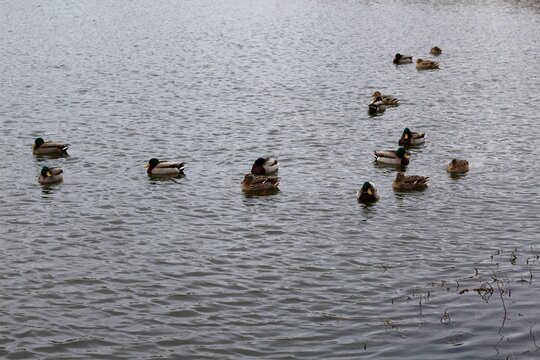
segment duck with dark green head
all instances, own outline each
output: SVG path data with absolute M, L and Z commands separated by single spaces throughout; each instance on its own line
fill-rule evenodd
M 38 182 L 41 184 L 50 184 L 57 183 L 63 180 L 63 169 L 59 167 L 51 167 L 43 166 L 41 170 L 40 174 L 38 178 Z
M 388 150 L 374 151 L 373 154 L 377 163 L 380 163 L 396 165 L 409 165 L 410 154 L 404 147 L 400 147 L 396 150 Z
M 35 139 L 34 145 L 33 143 L 32 148 L 33 154 L 37 155 L 60 156 L 68 156 L 67 150 L 70 144 L 61 143 L 53 141 L 44 141 L 44 138 L 39 137 Z
M 424 132 L 412 132 L 409 128 L 405 128 L 400 139 L 399 138 L 398 144 L 405 147 L 410 146 L 417 145 L 421 144 L 425 142 L 426 133 Z
M 399 64 L 412 63 L 412 61 L 413 57 L 409 55 L 403 55 L 399 53 L 397 53 L 394 58 L 393 61 L 393 63 L 398 65 Z
M 151 158 L 145 166 L 147 169 L 147 174 L 150 176 L 158 176 L 162 175 L 167 176 L 171 176 L 183 174 L 183 172 L 186 166 L 184 162 L 161 161 L 156 158 Z
M 417 59 L 416 64 L 416 69 L 418 70 L 422 70 L 439 69 L 439 62 L 428 60 Z
M 374 202 L 378 200 L 379 199 L 379 195 L 376 188 L 375 187 L 371 182 L 367 181 L 363 183 L 363 185 L 357 192 L 357 197 L 358 201 L 363 202 Z
M 386 109 L 386 105 L 384 104 L 383 99 L 381 96 L 377 96 L 368 106 L 368 114 L 370 115 L 374 115 L 383 113 Z

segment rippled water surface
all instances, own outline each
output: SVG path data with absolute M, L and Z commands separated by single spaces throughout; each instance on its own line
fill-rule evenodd
M 12 1 L 0 3 L 0 122 L 1 178 L 0 203 L 0 357 L 8 359 L 259 359 L 536 359 L 540 357 L 539 236 L 540 5 L 535 1 L 238 1 Z M 390 188 L 397 169 L 373 164 L 372 150 L 395 149 L 404 126 L 428 133 L 426 144 L 414 149 L 407 173 L 430 176 L 430 186 L 423 192 L 396 193 Z M 240 182 L 256 157 L 275 154 L 280 160 L 281 191 L 269 196 L 247 196 L 240 191 Z M 148 179 L 143 165 L 152 157 L 187 162 L 186 177 L 170 180 Z M 430 47 L 441 46 L 440 70 L 418 72 L 413 65 L 394 66 L 391 61 L 396 51 L 431 60 Z M 37 136 L 70 143 L 70 157 L 53 159 L 32 156 L 30 147 Z M 402 105 L 374 118 L 367 115 L 367 105 L 375 89 L 396 96 Z M 42 188 L 36 178 L 42 165 L 63 166 L 64 183 Z M 381 201 L 370 206 L 357 203 L 354 193 L 368 179 L 378 186 Z M 471 169 L 465 176 L 450 177 L 444 167 L 453 158 L 467 158 Z

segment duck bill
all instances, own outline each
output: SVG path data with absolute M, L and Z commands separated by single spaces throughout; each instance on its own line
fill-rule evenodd
M 409 160 L 411 156 L 409 155 L 411 154 L 405 154 L 404 157 L 405 158 L 408 160 Z
M 35 142 L 33 145 L 32 143 L 32 150 L 35 150 L 36 146 Z
M 148 163 L 144 165 L 144 168 L 149 168 L 150 166 Z
M 373 195 L 373 193 L 371 189 L 368 189 L 367 192 L 369 195 Z
M 50 171 L 49 170 L 46 174 L 47 177 L 52 177 L 52 175 Z

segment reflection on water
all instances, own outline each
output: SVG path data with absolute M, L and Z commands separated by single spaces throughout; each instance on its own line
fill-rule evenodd
M 0 6 L 3 30 L 0 105 L 0 148 L 3 154 L 1 203 L 1 358 L 230 358 L 367 358 L 432 359 L 435 353 L 451 358 L 536 358 L 538 273 L 538 164 L 534 151 L 539 135 L 538 75 L 539 23 L 539 2 L 490 0 L 474 3 L 465 1 L 291 2 L 158 2 L 68 3 L 3 2 Z M 276 154 L 280 160 L 280 190 L 267 196 L 243 194 L 239 183 L 259 154 Z M 373 164 L 372 151 L 395 148 L 405 126 L 429 133 L 426 144 L 411 149 L 411 163 L 405 168 Z M 142 166 L 152 155 L 186 161 L 189 167 L 181 178 L 149 178 Z M 70 156 L 53 159 L 32 156 L 31 143 L 38 137 L 70 141 Z M 392 65 L 396 51 L 431 60 L 430 49 L 436 45 L 442 48 L 440 71 L 417 72 L 414 64 Z M 430 176 L 428 189 L 421 192 L 395 192 L 391 186 L 397 172 Z M 400 105 L 373 119 L 366 111 L 375 90 L 398 97 Z M 65 171 L 65 181 L 54 186 L 41 187 L 36 180 L 42 165 L 61 166 Z M 354 193 L 366 179 L 375 183 L 381 199 L 375 204 L 359 204 Z M 456 177 L 445 171 L 451 158 L 468 159 L 471 171 Z

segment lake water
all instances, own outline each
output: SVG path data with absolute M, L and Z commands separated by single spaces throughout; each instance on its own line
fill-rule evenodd
M 13 359 L 527 359 L 540 359 L 540 238 L 539 234 L 540 4 L 536 1 L 307 1 L 10 1 L 0 3 L 0 122 L 1 178 L 0 205 L 0 358 Z M 428 133 L 426 144 L 414 149 L 407 173 L 430 176 L 429 187 L 423 192 L 397 193 L 390 188 L 397 169 L 373 164 L 372 150 L 395 149 L 404 126 Z M 247 196 L 240 191 L 240 182 L 254 160 L 263 155 L 276 155 L 280 161 L 281 191 L 269 196 Z M 151 157 L 187 162 L 186 177 L 167 181 L 149 180 L 143 166 Z M 394 66 L 391 61 L 397 52 L 430 59 L 429 48 L 441 46 L 440 70 L 418 72 L 413 65 Z M 70 157 L 52 159 L 32 156 L 31 145 L 37 136 L 70 143 Z M 396 96 L 402 105 L 374 118 L 366 113 L 371 94 L 377 90 Z M 36 183 L 39 170 L 44 164 L 64 167 L 64 183 L 47 188 Z M 354 193 L 368 179 L 378 187 L 381 199 L 371 207 L 357 202 Z M 449 176 L 445 165 L 453 158 L 468 159 L 471 171 L 457 178 Z

